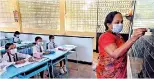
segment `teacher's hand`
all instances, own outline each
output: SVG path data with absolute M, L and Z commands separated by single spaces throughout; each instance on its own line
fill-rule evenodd
M 137 28 L 139 29 L 134 29 L 131 39 L 134 41 L 135 41 L 139 38 L 144 35 L 144 33 L 148 30 L 145 28 Z

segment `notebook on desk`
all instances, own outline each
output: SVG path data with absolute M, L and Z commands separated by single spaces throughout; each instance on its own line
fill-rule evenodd
M 18 68 L 31 64 L 35 62 L 28 62 L 27 60 L 27 62 L 20 64 L 16 64 L 14 65 L 17 69 Z

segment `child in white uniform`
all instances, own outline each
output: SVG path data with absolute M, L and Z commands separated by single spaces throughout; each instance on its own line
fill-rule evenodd
M 20 33 L 21 32 L 16 31 L 14 34 L 13 41 L 15 43 L 20 43 L 21 41 L 19 37 Z
M 49 36 L 49 41 L 50 41 L 47 46 L 47 49 L 53 49 L 57 47 L 57 46 L 54 41 L 54 36 L 52 35 Z M 65 60 L 61 60 L 63 61 L 60 61 L 60 73 L 63 74 L 66 72 L 67 72 L 67 70 L 65 64 Z
M 45 53 L 42 51 L 44 51 L 43 46 L 42 38 L 38 36 L 38 37 L 35 38 L 35 46 L 33 48 L 33 55 L 34 57 L 34 53 L 43 53 L 41 54 Z M 42 79 L 43 77 L 44 71 L 40 72 L 40 75 Z
M 41 37 L 36 37 L 35 40 L 35 46 L 33 48 L 33 54 L 36 53 L 42 53 L 43 55 L 44 51 L 42 39 Z
M 7 43 L 5 46 L 6 53 L 2 56 L 2 60 L 4 61 L 11 62 L 15 62 L 16 64 L 25 63 L 25 62 L 30 60 L 32 57 L 30 55 L 26 54 L 18 53 L 17 50 L 16 46 L 12 43 Z

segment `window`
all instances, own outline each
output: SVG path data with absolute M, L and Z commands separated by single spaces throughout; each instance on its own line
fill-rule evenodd
M 97 32 L 100 32 L 101 33 L 105 31 L 104 21 L 108 13 L 112 11 L 117 11 L 121 12 L 123 16 L 125 16 L 129 11 L 132 7 L 131 3 L 132 5 L 132 0 L 99 0 L 98 15 L 98 23 Z M 128 20 L 124 17 L 123 18 L 124 19 L 123 24 L 124 26 L 122 32 L 120 33 L 124 33 L 128 34 L 129 32 L 130 21 Z
M 152 0 L 140 0 L 136 2 L 135 16 L 134 19 L 134 27 L 145 27 L 154 28 L 154 1 Z
M 60 10 L 59 6 L 60 0 L 19 0 L 20 9 L 22 21 L 22 27 L 25 28 L 30 28 L 45 29 L 59 30 L 60 28 Z
M 65 30 L 67 31 L 82 32 L 94 32 L 94 33 L 96 32 L 97 20 L 97 0 L 66 0 L 66 10 L 65 25 Z
M 15 27 L 16 25 L 14 18 L 14 13 L 13 15 L 14 8 L 12 6 L 14 5 L 9 1 L 11 0 L 1 0 L 0 3 L 0 27 Z

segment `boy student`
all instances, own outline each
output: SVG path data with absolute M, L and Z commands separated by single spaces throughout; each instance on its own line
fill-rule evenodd
M 12 43 L 7 43 L 5 46 L 6 53 L 3 55 L 2 56 L 2 60 L 4 61 L 11 62 L 15 62 L 15 64 L 19 64 L 24 63 L 27 61 L 32 62 L 33 60 L 31 56 L 27 54 L 18 53 L 17 50 L 16 46 Z
M 37 36 L 35 39 L 35 46 L 33 48 L 33 57 L 35 53 L 44 54 L 48 54 L 44 52 L 43 44 L 42 39 L 41 37 Z M 44 71 L 40 72 L 41 79 L 42 78 L 44 77 Z M 46 74 L 48 74 L 47 72 Z
M 42 55 L 44 50 L 43 45 L 42 38 L 38 36 L 35 38 L 35 46 L 33 48 L 33 53 L 42 53 Z
M 15 31 L 14 35 L 13 40 L 14 43 L 18 43 L 21 42 L 20 37 L 19 39 L 20 32 L 16 31 Z
M 54 41 L 54 36 L 52 35 L 49 36 L 49 41 L 50 41 L 47 46 L 47 49 L 53 49 L 57 47 L 57 46 Z M 63 74 L 68 71 L 67 70 L 67 69 L 65 65 L 65 60 L 61 60 L 63 61 L 60 61 L 60 73 Z M 63 63 L 64 63 L 64 64 L 63 65 Z

